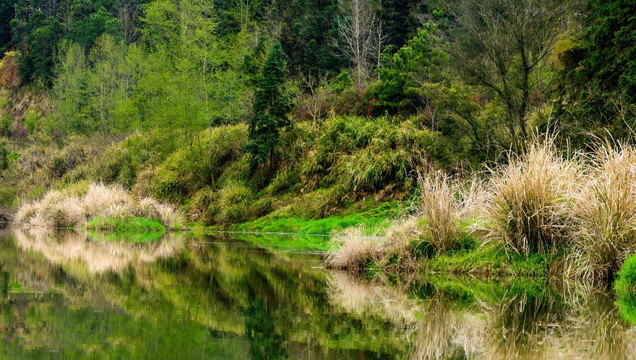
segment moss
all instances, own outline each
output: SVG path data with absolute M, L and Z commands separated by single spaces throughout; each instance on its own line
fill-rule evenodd
M 150 218 L 140 217 L 135 217 L 120 219 L 99 217 L 92 220 L 87 223 L 87 228 L 93 230 L 108 231 L 120 234 L 123 233 L 148 233 L 163 234 L 165 231 L 165 227 L 159 222 Z

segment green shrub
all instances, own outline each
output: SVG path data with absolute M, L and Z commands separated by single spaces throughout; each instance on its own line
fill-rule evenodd
M 5 142 L 1 142 L 3 143 L 0 143 L 0 171 L 7 170 L 9 167 L 9 150 L 7 149 L 7 145 Z
M 614 284 L 614 287 L 618 295 L 622 297 L 625 296 L 636 296 L 636 255 L 631 255 L 623 264 L 618 273 L 618 277 Z
M 250 189 L 243 185 L 234 183 L 228 185 L 219 191 L 219 199 L 218 201 L 219 211 L 216 217 L 217 222 L 226 224 L 239 222 L 247 220 L 249 213 L 250 204 L 253 199 L 253 195 Z
M 10 185 L 6 186 L 2 184 L 1 186 L 0 184 L 0 206 L 5 206 L 12 207 L 16 205 L 18 193 L 16 188 Z
M 209 187 L 206 187 L 199 190 L 190 200 L 185 206 L 185 210 L 192 221 L 202 221 L 208 224 L 213 222 L 215 217 L 219 211 L 218 206 L 219 192 Z
M 41 128 L 42 126 L 44 116 L 41 110 L 37 108 L 31 108 L 26 111 L 24 118 L 24 124 L 29 133 L 33 134 L 36 130 Z
M 245 125 L 231 125 L 212 129 L 201 132 L 191 144 L 181 148 L 171 155 L 157 168 L 156 175 L 152 180 L 151 188 L 156 196 L 173 201 L 182 201 L 184 197 L 193 195 L 199 190 L 207 186 L 217 188 L 229 180 L 234 181 L 240 180 L 244 171 L 244 154 L 242 149 L 247 140 L 247 129 Z M 229 175 L 223 176 L 226 170 L 230 171 Z

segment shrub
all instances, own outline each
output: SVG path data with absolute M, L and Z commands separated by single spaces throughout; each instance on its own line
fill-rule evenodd
M 13 122 L 9 113 L 0 109 L 0 136 L 8 137 L 11 133 L 12 128 L 12 124 Z
M 217 205 L 219 193 L 209 187 L 205 187 L 197 192 L 186 205 L 185 208 L 190 219 L 194 221 L 202 221 L 205 223 L 209 223 L 213 222 L 214 216 L 218 215 L 218 207 Z
M 592 173 L 587 176 L 584 187 L 574 212 L 577 222 L 574 249 L 570 256 L 570 264 L 569 268 L 576 276 L 586 278 L 608 278 L 614 274 L 628 255 L 636 250 L 636 150 L 630 147 L 624 147 L 616 149 L 605 147 L 598 151 L 592 163 L 593 167 Z
M 253 197 L 251 190 L 245 186 L 237 183 L 231 183 L 219 191 L 219 202 L 218 200 L 219 212 L 215 219 L 221 223 L 234 223 L 246 220 L 249 214 L 250 202 L 252 201 Z
M 0 143 L 0 171 L 7 170 L 9 167 L 9 150 L 7 149 L 7 145 L 5 142 L 1 142 L 3 143 Z
M 172 201 L 180 201 L 185 197 L 194 195 L 197 191 L 207 186 L 214 188 L 222 187 L 220 179 L 226 170 L 230 169 L 238 172 L 242 171 L 241 167 L 235 169 L 235 165 L 244 157 L 242 149 L 247 140 L 247 129 L 245 125 L 233 125 L 206 130 L 198 134 L 198 138 L 189 145 L 178 150 L 165 160 L 158 168 L 152 182 L 151 187 L 155 196 Z
M 572 205 L 576 195 L 581 173 L 580 169 L 573 161 L 559 157 L 556 153 L 552 139 L 547 139 L 543 142 L 536 141 L 530 144 L 526 154 L 518 157 L 511 155 L 508 159 L 508 164 L 495 169 L 492 176 L 490 194 L 486 207 L 486 213 L 491 222 L 491 238 L 517 253 L 528 255 L 535 252 L 555 251 L 567 243 L 574 224 Z

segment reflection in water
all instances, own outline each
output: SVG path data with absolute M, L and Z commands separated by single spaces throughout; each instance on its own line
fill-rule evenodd
M 635 320 L 635 300 L 620 299 L 618 307 L 611 293 L 581 284 L 540 283 L 535 280 L 480 281 L 473 278 L 435 277 L 405 286 L 388 286 L 379 280 L 367 281 L 339 272 L 329 272 L 321 267 L 321 257 L 315 254 L 261 249 L 233 239 L 186 239 L 169 236 L 155 242 L 137 243 L 72 233 L 54 235 L 43 233 L 3 232 L 0 239 L 0 358 L 147 358 L 186 359 L 194 358 L 241 359 L 552 359 L 631 359 L 636 345 L 636 327 L 625 319 Z
M 286 359 L 288 355 L 285 346 L 288 340 L 287 333 L 283 331 L 282 322 L 283 315 L 280 308 L 277 303 L 277 299 L 271 295 L 276 292 L 270 288 L 270 283 L 266 277 L 255 268 L 253 268 L 244 276 L 243 281 L 247 295 L 247 303 L 242 312 L 245 318 L 245 331 L 249 343 L 251 358 L 257 360 L 267 360 Z
M 403 340 L 409 348 L 409 358 L 414 359 L 635 359 L 633 350 L 636 345 L 636 328 L 621 316 L 620 312 L 632 314 L 628 304 L 621 303 L 621 311 L 617 308 L 611 294 L 583 284 L 538 284 L 532 281 L 481 282 L 471 278 L 437 278 L 423 284 L 413 285 L 409 289 L 385 288 L 378 283 L 359 280 L 344 274 L 337 273 L 332 276 L 331 301 L 345 307 L 348 311 L 368 317 L 383 317 L 402 330 Z
M 28 234 L 19 229 L 15 229 L 15 236 L 19 247 L 24 250 L 33 250 L 41 253 L 51 262 L 55 264 L 62 264 L 78 262 L 85 266 L 90 273 L 97 274 L 110 271 L 119 272 L 133 264 L 152 263 L 159 259 L 168 258 L 177 254 L 183 249 L 183 243 L 173 234 L 168 235 L 160 242 L 138 244 L 124 241 L 102 241 L 98 238 L 88 240 L 86 234 L 71 232 L 58 233 L 45 229 L 40 228 L 28 230 Z

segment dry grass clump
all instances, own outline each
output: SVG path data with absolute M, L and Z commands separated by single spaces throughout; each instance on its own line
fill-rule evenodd
M 425 177 L 421 177 L 419 181 L 420 197 L 420 205 L 418 211 L 418 217 L 422 219 L 420 230 L 420 239 L 431 245 L 437 254 L 445 252 L 453 248 L 456 244 L 466 233 L 466 229 L 461 226 L 461 221 L 466 220 L 468 199 L 472 196 L 461 197 L 461 185 L 444 174 L 438 172 Z
M 386 268 L 397 268 L 403 270 L 415 268 L 415 248 L 431 248 L 435 253 L 440 254 L 456 247 L 459 242 L 473 231 L 467 225 L 470 216 L 474 215 L 474 209 L 483 193 L 482 188 L 476 181 L 463 192 L 460 183 L 441 173 L 432 173 L 428 177 L 419 179 L 420 193 L 420 201 L 416 208 L 416 214 L 399 221 L 388 228 L 383 238 L 364 236 L 364 230 L 359 228 L 345 230 L 342 234 L 336 237 L 336 241 L 342 244 L 338 250 L 330 253 L 327 259 L 327 267 L 357 271 L 364 270 L 369 264 L 374 263 Z
M 349 228 L 339 235 L 335 237 L 334 241 L 342 244 L 337 251 L 329 253 L 325 263 L 328 268 L 347 270 L 358 272 L 363 271 L 370 263 L 378 260 L 380 254 L 381 244 L 379 239 L 374 237 L 365 236 L 362 228 Z
M 636 251 L 636 149 L 629 147 L 621 147 L 617 148 L 603 147 L 597 153 L 593 163 L 593 172 L 586 178 L 584 189 L 581 193 L 575 209 L 577 224 L 573 250 L 570 255 L 570 263 L 569 270 L 577 277 L 591 279 L 608 278 L 618 270 L 629 254 Z
M 581 175 L 580 167 L 573 161 L 557 155 L 553 142 L 550 138 L 542 142 L 535 141 L 529 147 L 526 154 L 518 157 L 510 156 L 508 165 L 496 169 L 491 179 L 490 196 L 486 204 L 486 214 L 492 226 L 490 236 L 494 240 L 503 244 L 508 248 L 518 253 L 527 255 L 531 253 L 553 251 L 568 242 L 574 223 L 572 205 L 577 194 Z
M 153 199 L 147 198 L 138 201 L 125 190 L 118 186 L 108 186 L 101 184 L 89 184 L 83 192 L 75 189 L 63 192 L 55 190 L 50 191 L 38 202 L 26 203 L 21 206 L 14 220 L 24 228 L 71 228 L 83 226 L 92 218 L 101 217 L 120 219 L 135 217 L 147 217 L 158 220 L 166 227 L 173 228 L 183 220 L 179 212 L 169 205 L 159 203 Z

